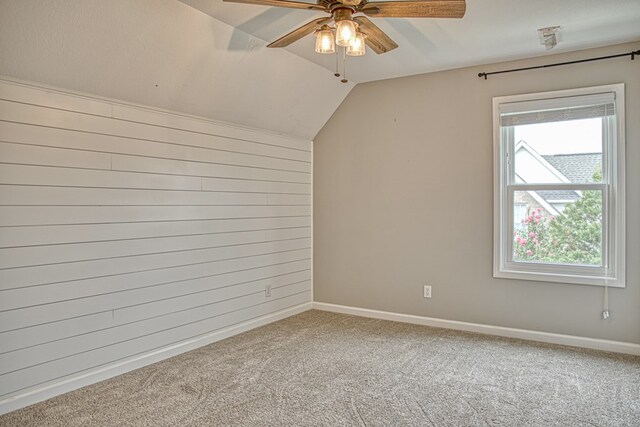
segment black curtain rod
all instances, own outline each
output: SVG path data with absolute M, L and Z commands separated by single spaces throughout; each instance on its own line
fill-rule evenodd
M 630 56 L 633 61 L 636 55 L 640 55 L 640 49 L 635 51 L 613 55 L 598 57 L 585 59 L 572 61 L 557 63 L 528 67 L 504 70 L 500 71 L 490 72 L 482 72 L 478 74 L 478 77 L 482 77 L 486 80 L 489 75 L 508 73 L 529 70 L 544 68 L 581 63 L 594 61 L 614 58 Z

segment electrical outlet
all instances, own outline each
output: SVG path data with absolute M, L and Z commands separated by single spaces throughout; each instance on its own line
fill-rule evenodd
M 429 285 L 425 285 L 423 289 L 423 294 L 424 298 L 431 298 L 432 296 L 432 287 Z
M 265 297 L 271 297 L 271 286 L 272 285 L 269 284 L 265 285 Z

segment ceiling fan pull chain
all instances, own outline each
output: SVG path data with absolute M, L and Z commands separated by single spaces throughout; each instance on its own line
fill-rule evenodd
M 347 78 L 346 61 L 346 47 L 344 47 L 343 50 L 343 78 L 341 81 L 342 83 L 346 83 L 348 82 Z
M 336 77 L 340 77 L 339 68 L 339 49 L 337 49 L 335 53 L 335 71 L 334 76 Z

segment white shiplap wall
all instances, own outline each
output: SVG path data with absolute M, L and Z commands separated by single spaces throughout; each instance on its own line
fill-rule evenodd
M 0 410 L 22 406 L 20 399 L 112 365 L 135 359 L 248 321 L 303 306 L 311 300 L 311 142 L 289 138 L 185 116 L 8 81 L 0 79 Z M 271 286 L 271 297 L 265 295 L 265 287 Z

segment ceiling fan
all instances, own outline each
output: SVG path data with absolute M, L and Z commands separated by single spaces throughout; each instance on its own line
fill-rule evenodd
M 275 48 L 285 47 L 298 40 L 312 33 L 316 32 L 316 52 L 323 53 L 335 53 L 332 34 L 335 33 L 335 44 L 345 47 L 347 56 L 359 56 L 364 54 L 364 44 L 378 54 L 386 53 L 399 46 L 370 20 L 366 17 L 377 18 L 462 18 L 466 10 L 465 0 L 426 0 L 369 2 L 365 0 L 317 0 L 316 4 L 298 1 L 282 0 L 222 0 L 226 2 L 241 3 L 319 11 L 326 12 L 332 16 L 315 19 L 307 23 L 269 44 L 268 47 Z M 330 27 L 331 23 L 335 23 L 335 29 Z

